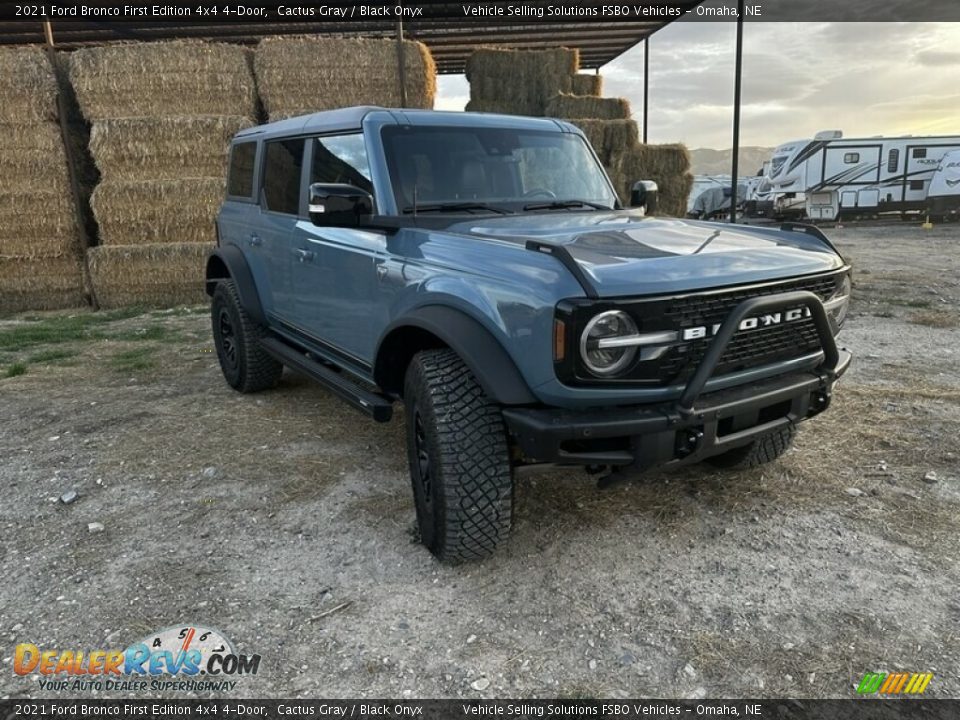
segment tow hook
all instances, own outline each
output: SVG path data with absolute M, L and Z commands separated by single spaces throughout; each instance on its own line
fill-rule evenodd
M 691 428 L 677 433 L 676 454 L 678 458 L 682 458 L 687 457 L 697 451 L 702 445 L 704 434 L 702 430 L 698 428 Z

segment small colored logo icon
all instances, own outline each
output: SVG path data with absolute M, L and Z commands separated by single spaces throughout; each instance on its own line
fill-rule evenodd
M 933 677 L 933 673 L 903 673 L 866 673 L 857 688 L 857 693 L 864 695 L 869 694 L 892 695 L 903 694 L 918 695 L 923 694 Z

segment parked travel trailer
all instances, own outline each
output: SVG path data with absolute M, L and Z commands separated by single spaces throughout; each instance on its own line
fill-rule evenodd
M 930 182 L 927 198 L 926 214 L 933 220 L 954 220 L 960 218 L 960 151 L 952 151 L 947 153 L 941 158 L 940 163 Z
M 826 131 L 817 134 L 813 140 L 787 143 L 775 149 L 765 186 L 772 215 L 781 216 L 801 209 L 807 217 L 816 220 L 833 220 L 845 216 L 875 215 L 890 212 L 924 212 L 931 182 L 943 156 L 952 150 L 960 150 L 960 136 L 843 138 L 841 131 Z

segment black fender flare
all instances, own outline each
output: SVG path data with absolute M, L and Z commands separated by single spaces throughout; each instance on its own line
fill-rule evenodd
M 215 248 L 208 256 L 205 273 L 207 294 L 212 296 L 218 281 L 226 279 L 232 279 L 238 292 L 242 304 L 250 318 L 260 325 L 266 324 L 266 317 L 262 307 L 252 273 L 242 251 L 234 245 L 226 245 Z
M 458 354 L 470 370 L 490 399 L 502 405 L 528 405 L 538 403 L 511 357 L 496 338 L 479 322 L 460 310 L 440 305 L 430 305 L 418 308 L 394 321 L 386 328 L 378 342 L 374 370 L 375 379 L 383 386 L 382 380 L 390 374 L 390 365 L 397 356 L 390 347 L 391 341 L 405 328 L 417 328 L 433 335 Z M 408 353 L 407 360 L 414 354 Z

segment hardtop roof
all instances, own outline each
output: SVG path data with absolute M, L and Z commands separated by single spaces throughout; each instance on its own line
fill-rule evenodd
M 269 139 L 307 134 L 355 131 L 361 130 L 364 119 L 371 113 L 383 113 L 385 124 L 461 126 L 473 125 L 562 132 L 577 132 L 572 124 L 548 118 L 538 118 L 500 114 L 410 109 L 392 109 L 375 106 L 356 106 L 307 114 L 252 127 L 240 131 L 234 136 L 234 141 L 265 138 Z

